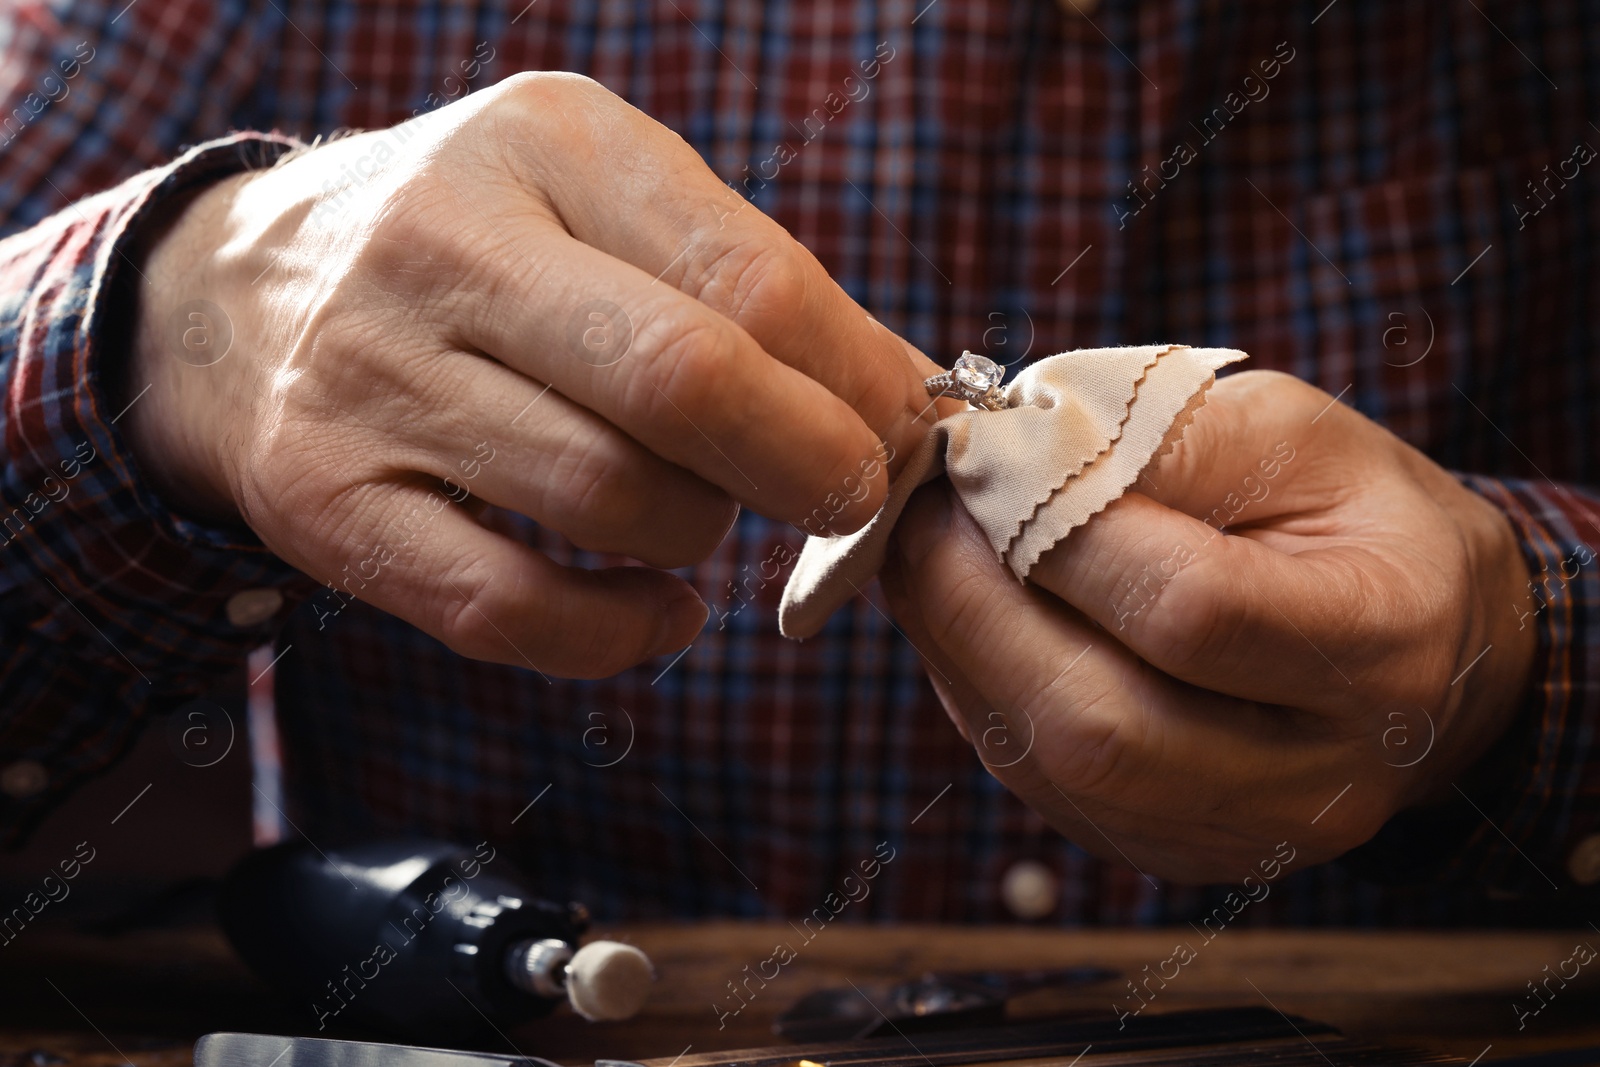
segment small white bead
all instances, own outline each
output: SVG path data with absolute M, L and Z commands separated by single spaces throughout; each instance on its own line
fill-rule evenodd
M 1591 886 L 1600 881 L 1600 835 L 1591 835 L 1581 840 L 1569 854 L 1567 862 L 1568 873 L 1577 884 L 1583 886 Z
M 259 588 L 240 591 L 227 601 L 225 609 L 228 620 L 234 627 L 245 628 L 257 626 L 272 618 L 283 606 L 284 598 L 278 590 L 271 588 Z
M 1009 867 L 1001 878 L 1000 893 L 1002 901 L 1010 912 L 1020 920 L 1034 920 L 1043 918 L 1055 910 L 1058 902 L 1059 880 L 1051 869 L 1036 860 L 1021 860 Z
M 0 769 L 0 791 L 15 799 L 27 799 L 43 791 L 48 783 L 48 771 L 37 761 L 24 759 L 16 761 Z

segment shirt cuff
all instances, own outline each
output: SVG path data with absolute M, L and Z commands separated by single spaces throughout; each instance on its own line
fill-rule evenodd
M 13 840 L 84 778 L 110 765 L 130 745 L 147 713 L 168 709 L 209 690 L 268 637 L 286 599 L 307 595 L 316 585 L 275 556 L 247 531 L 194 523 L 168 509 L 142 478 L 121 434 L 105 384 L 129 356 L 133 333 L 132 302 L 137 266 L 128 256 L 143 227 L 175 196 L 242 171 L 269 167 L 299 143 L 278 135 L 250 133 L 198 145 L 171 163 L 69 207 L 0 244 L 0 352 L 7 352 L 0 423 L 7 444 L 0 475 L 0 636 L 9 647 L 0 664 L 0 809 L 0 839 Z
M 1461 793 L 1440 806 L 1401 812 L 1371 841 L 1348 854 L 1341 862 L 1360 877 L 1382 882 L 1452 881 L 1479 885 L 1491 901 L 1548 897 L 1580 907 L 1593 902 L 1593 887 L 1600 883 L 1600 761 L 1595 744 L 1600 718 L 1600 560 L 1593 546 L 1600 545 L 1600 499 L 1581 490 L 1544 481 L 1515 481 L 1465 475 L 1462 482 L 1504 513 L 1516 532 L 1529 576 L 1521 601 L 1503 607 L 1536 633 L 1537 647 L 1530 678 L 1512 726 L 1460 785 Z

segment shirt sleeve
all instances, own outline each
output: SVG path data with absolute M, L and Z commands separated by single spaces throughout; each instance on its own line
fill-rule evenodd
M 1400 813 L 1372 841 L 1344 857 L 1356 874 L 1382 882 L 1467 881 L 1482 887 L 1489 899 L 1546 898 L 1580 907 L 1600 881 L 1600 754 L 1595 745 L 1600 712 L 1600 495 L 1547 481 L 1516 481 L 1467 476 L 1463 481 L 1506 515 L 1516 532 L 1529 576 L 1523 597 L 1502 608 L 1536 631 L 1537 647 L 1530 678 L 1513 724 L 1468 779 L 1455 785 L 1454 796 L 1438 806 Z
M 238 668 L 250 650 L 267 639 L 284 600 L 308 593 L 313 585 L 245 532 L 205 527 L 168 511 L 144 482 L 116 427 L 120 416 L 104 387 L 107 373 L 126 354 L 133 326 L 124 281 L 138 268 L 127 253 L 141 226 L 169 197 L 241 170 L 269 165 L 296 143 L 273 135 L 240 134 L 194 148 L 169 165 L 134 177 L 0 242 L 0 381 L 5 385 L 0 427 L 6 445 L 0 475 L 0 837 L 13 842 L 71 788 L 120 757 L 147 716 L 201 695 Z M 131 387 L 127 407 L 140 399 Z
M 233 128 L 250 129 L 263 46 L 285 19 L 281 7 L 256 0 L 70 0 L 16 0 L 0 4 L 0 344 L 0 432 L 6 444 L 0 474 L 0 843 L 15 843 L 40 816 L 84 778 L 110 765 L 133 740 L 145 715 L 212 687 L 267 635 L 273 602 L 300 579 L 246 536 L 200 528 L 168 513 L 146 488 L 119 437 L 101 371 L 115 370 L 131 339 L 126 280 L 138 268 L 127 259 L 141 224 L 173 194 L 243 169 L 271 164 L 290 145 L 283 137 L 243 135 L 185 150 Z

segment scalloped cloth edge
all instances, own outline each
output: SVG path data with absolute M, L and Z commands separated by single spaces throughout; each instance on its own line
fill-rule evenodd
M 859 532 L 839 537 L 808 537 L 784 590 L 779 613 L 780 632 L 797 640 L 816 635 L 835 611 L 863 590 L 883 566 L 889 537 L 916 487 L 947 474 L 963 504 L 989 536 L 998 556 L 1021 581 L 1044 552 L 1126 492 L 1147 466 L 1174 447 L 1198 412 L 1219 368 L 1248 358 L 1238 350 L 1159 345 L 1066 352 L 1031 364 L 1006 390 L 1006 408 L 998 412 L 964 410 L 933 425 L 902 468 L 880 510 Z

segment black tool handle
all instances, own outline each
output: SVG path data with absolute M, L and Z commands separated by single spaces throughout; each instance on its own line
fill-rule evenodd
M 534 899 L 511 867 L 486 844 L 474 849 L 437 841 L 398 838 L 321 851 L 304 842 L 287 843 L 251 854 L 228 875 L 219 900 L 220 919 L 229 939 L 248 964 L 283 993 L 303 1003 L 316 1031 L 354 1023 L 416 1040 L 445 1041 L 468 1038 L 491 1022 L 497 1026 L 543 1015 L 558 1001 L 515 988 L 506 974 L 506 956 L 518 942 L 549 938 L 577 946 L 586 921 L 582 909 Z

